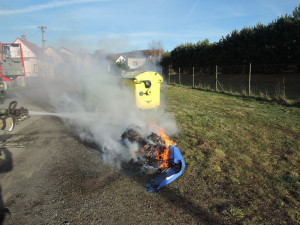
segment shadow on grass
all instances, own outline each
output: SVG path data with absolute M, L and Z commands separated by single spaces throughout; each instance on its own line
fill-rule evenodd
M 201 207 L 194 204 L 180 195 L 180 194 L 176 193 L 176 191 L 172 190 L 167 187 L 165 187 L 165 189 L 160 191 L 158 194 L 163 197 L 169 201 L 178 208 L 181 208 L 194 217 L 201 223 L 199 224 L 226 224 L 219 218 L 218 218 L 207 210 Z
M 175 189 L 171 189 L 167 186 L 163 187 L 163 189 L 162 187 L 158 193 L 149 193 L 149 195 L 153 195 L 153 198 L 155 198 L 155 195 L 159 195 L 161 197 L 165 199 L 172 204 L 177 208 L 179 208 L 183 210 L 188 214 L 192 216 L 199 224 L 225 224 L 225 222 L 220 218 L 208 210 L 198 205 L 196 205 L 192 202 L 185 198 Z M 136 176 L 131 174 L 130 177 L 131 179 L 140 185 L 144 186 L 145 183 L 153 178 L 153 175 L 149 175 L 141 176 L 143 175 Z M 145 188 L 145 192 L 147 192 L 146 187 Z M 125 174 L 126 176 L 126 171 Z

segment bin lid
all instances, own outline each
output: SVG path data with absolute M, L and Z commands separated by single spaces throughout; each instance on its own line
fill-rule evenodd
M 125 79 L 131 79 L 135 81 L 133 82 L 141 82 L 145 80 L 155 81 L 162 82 L 163 80 L 162 76 L 155 72 L 149 71 L 136 71 L 132 72 L 129 72 L 123 75 L 122 78 Z

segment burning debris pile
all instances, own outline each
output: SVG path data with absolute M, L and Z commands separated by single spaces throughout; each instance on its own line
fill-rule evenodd
M 141 135 L 137 130 L 137 128 L 131 128 L 126 131 L 122 134 L 122 138 L 123 142 L 128 139 L 131 143 L 137 143 L 138 145 L 137 157 L 139 160 L 146 159 L 147 159 L 148 163 L 148 165 L 163 170 L 168 167 L 168 154 L 169 150 L 166 148 L 165 144 L 162 139 L 158 134 L 152 132 L 148 137 L 144 138 Z
M 158 133 L 152 133 L 144 139 L 136 127 L 126 130 L 122 135 L 122 141 L 125 145 L 126 142 L 135 143 L 138 145 L 137 155 L 137 159 L 142 166 L 142 168 L 152 169 L 160 172 L 155 178 L 145 185 L 148 192 L 158 192 L 159 189 L 173 181 L 181 175 L 185 167 L 185 163 L 181 154 L 178 148 L 174 146 L 174 143 L 166 136 L 162 128 Z
M 45 89 L 49 91 L 49 97 L 55 109 L 55 113 L 33 112 L 37 115 L 48 115 L 59 116 L 67 127 L 79 137 L 81 141 L 95 146 L 101 152 L 101 156 L 104 162 L 111 166 L 124 170 L 128 173 L 139 171 L 144 168 L 145 171 L 149 172 L 153 170 L 160 173 L 146 185 L 149 192 L 156 192 L 161 188 L 174 180 L 181 175 L 185 167 L 184 161 L 179 150 L 174 144 L 156 125 L 152 126 L 151 121 L 155 121 L 170 134 L 174 134 L 178 131 L 175 119 L 171 113 L 165 112 L 163 107 L 159 107 L 161 103 L 161 99 L 160 88 L 164 78 L 157 73 L 150 71 L 137 71 L 124 74 L 120 80 L 120 76 L 113 76 L 106 71 L 106 65 L 94 65 L 84 69 L 82 75 L 78 71 L 78 76 L 73 79 L 60 80 L 59 85 L 46 83 Z M 132 125 L 141 127 L 141 131 L 137 128 L 125 129 Z M 135 163 L 127 163 L 131 161 Z M 127 171 L 124 167 L 128 167 Z

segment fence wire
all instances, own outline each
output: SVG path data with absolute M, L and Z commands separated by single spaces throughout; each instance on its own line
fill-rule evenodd
M 165 78 L 168 83 L 194 87 L 206 90 L 213 90 L 219 92 L 223 92 L 238 95 L 256 96 L 263 98 L 283 98 L 293 100 L 300 100 L 300 75 L 299 66 L 295 65 L 250 65 L 220 66 L 195 67 L 185 68 L 178 68 L 172 69 L 169 67 L 168 71 L 164 70 Z

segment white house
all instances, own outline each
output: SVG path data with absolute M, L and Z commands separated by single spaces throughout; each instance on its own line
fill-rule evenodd
M 147 58 L 142 58 L 143 57 L 139 58 L 128 58 L 128 65 L 130 69 L 134 69 L 144 66 L 144 65 L 146 62 Z
M 127 60 L 122 56 L 120 56 L 116 61 L 116 63 L 123 63 Z
M 30 79 L 42 76 L 46 76 L 50 74 L 51 73 L 50 69 L 49 64 L 47 61 L 47 57 L 44 53 L 43 49 L 32 43 L 26 40 L 26 36 L 22 34 L 21 38 L 17 38 L 14 42 L 15 43 L 21 43 L 22 50 L 23 54 L 24 63 L 25 71 L 25 78 L 26 80 L 30 80 Z M 24 86 L 25 86 L 24 78 L 20 76 L 20 80 L 19 77 L 17 80 L 19 85 Z

